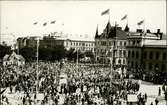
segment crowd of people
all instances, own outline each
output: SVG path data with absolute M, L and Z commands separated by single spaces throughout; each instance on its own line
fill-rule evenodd
M 2 81 L 1 87 L 5 88 L 9 88 L 11 94 L 17 93 L 23 93 L 23 96 L 20 98 L 23 105 L 32 105 L 36 103 L 43 105 L 51 104 L 52 105 L 95 105 L 121 105 L 127 101 L 127 94 L 135 94 L 139 91 L 140 85 L 139 81 L 134 81 L 129 79 L 119 78 L 115 78 L 115 71 L 111 71 L 111 69 L 106 67 L 92 66 L 81 64 L 78 65 L 74 63 L 70 63 L 66 62 L 67 63 L 53 62 L 38 62 L 38 66 L 36 62 L 31 62 L 23 66 L 17 67 L 19 66 L 9 65 L 3 68 L 1 74 L 1 83 Z M 68 82 L 60 83 L 61 77 L 59 76 L 63 74 L 68 76 L 64 78 Z M 43 97 L 39 100 L 38 94 L 42 94 Z M 6 97 L 5 94 L 1 96 Z M 7 99 L 3 98 L 5 102 L 5 100 Z

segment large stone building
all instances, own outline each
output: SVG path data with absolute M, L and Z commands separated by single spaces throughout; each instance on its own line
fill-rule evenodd
M 128 68 L 132 70 L 129 71 L 135 71 L 137 69 L 142 69 L 143 55 L 143 47 L 145 43 L 145 41 L 150 40 L 160 40 L 160 36 L 162 35 L 158 34 L 150 33 L 150 32 L 148 29 L 147 32 L 145 32 L 141 29 L 137 29 L 136 32 L 130 32 L 128 37 L 127 38 L 128 42 L 127 46 L 128 54 Z
M 49 36 L 45 36 L 39 39 L 39 46 L 46 47 L 44 48 L 50 47 L 54 48 L 55 46 L 60 45 L 64 46 L 66 50 L 68 50 L 72 48 L 72 49 L 79 50 L 82 52 L 89 51 L 94 52 L 94 40 L 82 39 L 70 38 L 72 39 L 65 37 L 61 37 Z M 35 36 L 33 37 L 22 37 L 21 39 L 21 37 L 17 39 L 17 43 L 19 48 L 20 49 L 26 46 L 29 47 L 36 47 L 37 43 L 37 38 L 39 38 Z
M 128 38 L 127 36 L 128 42 L 127 48 L 128 54 L 128 71 L 132 72 L 138 74 L 136 73 L 141 73 L 141 74 L 150 72 L 148 73 L 154 72 L 155 74 L 155 70 L 162 71 L 166 71 L 167 73 L 167 64 L 166 59 L 167 53 L 166 40 L 162 39 L 162 34 L 159 29 L 158 29 L 156 33 L 151 33 L 150 30 L 148 30 L 145 32 L 141 29 L 137 29 L 137 31 L 135 32 L 130 32 Z
M 148 74 L 149 73 L 155 74 L 155 73 L 159 74 L 159 75 L 161 78 L 166 77 L 167 80 L 167 40 L 148 40 L 146 41 L 145 42 L 143 48 L 143 68 L 144 72 Z
M 101 63 L 105 63 L 111 64 L 114 68 L 115 69 L 119 68 L 126 69 L 127 65 L 127 52 L 126 48 L 127 42 L 127 35 L 128 35 L 126 31 L 128 31 L 129 30 L 127 26 L 126 25 L 126 30 L 122 30 L 122 28 L 120 27 L 115 26 L 111 26 L 110 22 L 108 22 L 102 34 L 98 35 L 98 29 L 96 30 L 95 41 L 95 49 L 96 61 Z

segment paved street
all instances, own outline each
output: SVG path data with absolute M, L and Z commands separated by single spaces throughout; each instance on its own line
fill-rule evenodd
M 146 103 L 146 105 L 150 105 L 152 101 L 154 104 L 155 105 L 155 99 L 158 97 L 159 102 L 158 105 L 165 105 L 166 103 L 164 99 L 164 95 L 162 91 L 161 92 L 161 96 L 158 96 L 158 90 L 160 86 L 162 89 L 162 85 L 157 85 L 147 82 L 142 81 L 141 84 L 141 88 L 140 86 L 139 92 L 140 92 L 144 94 L 145 93 L 147 93 L 148 97 L 148 99 Z

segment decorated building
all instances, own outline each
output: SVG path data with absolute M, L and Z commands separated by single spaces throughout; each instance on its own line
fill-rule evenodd
M 129 29 L 127 25 L 124 31 L 121 27 L 117 27 L 117 25 L 113 26 L 111 26 L 110 22 L 108 22 L 105 28 L 101 34 L 98 34 L 98 26 L 97 28 L 95 36 L 95 49 L 96 61 L 100 63 L 107 64 L 111 64 L 115 70 L 117 69 L 126 70 L 127 64 L 127 49 L 126 51 L 127 39 Z
M 21 66 L 25 64 L 25 60 L 23 56 L 21 55 L 16 54 L 13 50 L 13 53 L 10 55 L 6 54 L 3 58 L 3 65 L 5 66 L 10 65 L 14 65 Z

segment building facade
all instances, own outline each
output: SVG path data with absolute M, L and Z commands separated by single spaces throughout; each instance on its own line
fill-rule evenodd
M 123 68 L 121 69 L 126 69 L 127 63 L 127 52 L 126 48 L 127 42 L 127 32 L 126 32 L 120 27 L 115 26 L 111 26 L 110 22 L 108 22 L 102 34 L 98 35 L 98 29 L 96 30 L 95 41 L 95 49 L 96 61 L 101 63 L 110 64 L 112 65 L 114 69 L 118 69 Z
M 66 50 L 72 49 L 79 50 L 82 52 L 84 52 L 89 51 L 94 52 L 94 45 L 95 41 L 93 40 L 77 39 L 71 39 L 58 37 L 50 36 L 45 36 L 42 38 L 40 38 L 39 42 L 39 46 L 41 46 L 45 48 L 50 47 L 54 48 L 55 46 L 60 45 L 64 46 Z M 26 37 L 18 38 L 17 40 L 17 44 L 19 48 L 20 49 L 26 46 L 27 47 L 36 47 L 37 43 L 37 37 L 33 36 L 35 37 Z
M 166 40 L 163 40 L 162 37 L 163 34 L 161 33 L 159 29 L 158 29 L 156 33 L 151 33 L 148 29 L 145 33 L 142 29 L 137 29 L 137 31 L 135 32 L 130 32 L 128 38 L 127 36 L 128 43 L 127 47 L 128 55 L 128 60 L 127 58 L 128 64 L 128 71 L 132 72 L 133 73 L 138 75 L 138 76 L 143 78 L 143 74 L 147 74 L 150 75 L 150 73 L 155 73 L 155 71 L 164 72 L 166 72 L 167 70 L 166 65 L 167 67 L 166 56 L 167 50 L 166 43 L 167 45 Z
M 144 47 L 143 50 L 143 67 L 144 71 L 149 72 L 160 72 L 167 73 L 167 42 L 166 44 L 167 40 L 155 40 L 153 41 L 149 40 L 147 41 L 146 41 L 143 47 Z

